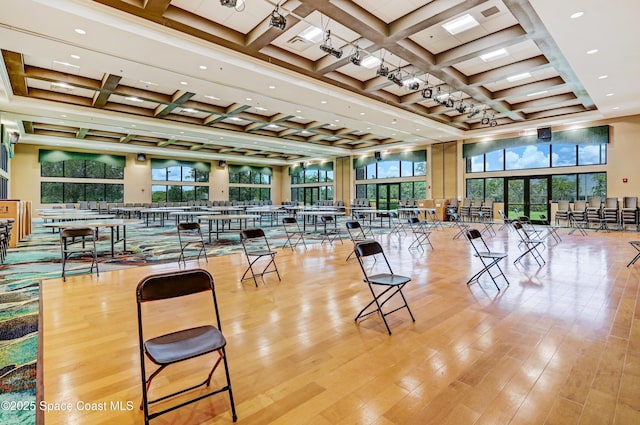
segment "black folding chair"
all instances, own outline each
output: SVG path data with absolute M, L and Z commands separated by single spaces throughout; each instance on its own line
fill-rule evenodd
M 636 263 L 640 257 L 640 241 L 630 241 L 629 243 L 638 251 L 636 255 L 627 265 L 627 267 L 628 267 Z
M 479 282 L 480 277 L 487 272 L 499 292 L 501 289 L 495 280 L 501 276 L 502 276 L 508 287 L 509 283 L 503 271 L 500 267 L 499 262 L 503 259 L 507 257 L 506 253 L 494 251 L 491 251 L 484 240 L 480 231 L 474 228 L 469 228 L 465 233 L 472 247 L 475 252 L 474 256 L 480 259 L 483 265 L 483 268 L 471 277 L 466 283 L 468 286 L 474 282 Z M 493 270 L 493 269 L 497 269 L 497 273 Z
M 419 249 L 424 251 L 424 245 L 429 245 L 433 250 L 433 246 L 429 238 L 431 233 L 426 227 L 424 222 L 421 222 L 419 218 L 415 216 L 408 218 L 408 222 L 411 228 L 411 232 L 412 232 L 415 238 L 408 248 L 409 249 Z
M 301 241 L 304 246 L 306 250 L 307 248 L 306 243 L 304 237 L 305 233 L 300 227 L 298 222 L 296 218 L 292 217 L 284 217 L 282 220 L 283 225 L 287 239 L 284 244 L 282 248 L 286 248 L 288 244 L 288 246 L 293 250 Z
M 470 227 L 469 225 L 463 222 L 459 214 L 454 212 L 450 213 L 450 218 L 456 227 L 458 231 L 454 235 L 452 239 L 454 240 L 459 238 L 466 234 L 466 232 Z
M 96 274 L 99 275 L 96 243 L 97 235 L 94 229 L 87 227 L 79 228 L 65 228 L 60 231 L 61 261 L 62 265 L 62 275 L 63 281 L 66 281 L 66 265 L 69 258 L 74 255 L 91 255 L 91 260 L 90 273 L 92 273 L 95 264 Z
M 342 238 L 336 227 L 336 222 L 333 216 L 329 215 L 326 216 L 321 216 L 320 218 L 323 224 L 323 231 L 320 235 L 322 239 L 321 240 L 321 244 L 328 241 L 331 246 L 335 240 L 339 240 L 343 244 Z M 332 222 L 334 227 L 332 229 L 331 227 Z
M 199 249 L 197 259 L 199 260 L 201 255 L 203 255 L 207 263 L 208 260 L 205 243 L 203 237 L 200 224 L 196 222 L 182 222 L 177 225 L 178 234 L 181 252 L 179 257 L 178 262 L 186 263 L 185 249 L 192 245 Z
M 544 214 L 540 214 L 540 222 L 541 220 L 543 226 L 547 229 L 547 234 L 545 235 L 547 238 L 550 236 L 557 242 L 561 242 L 561 238 L 558 232 L 559 227 L 555 225 L 551 224 L 551 223 Z
M 367 240 L 356 244 L 354 250 L 364 277 L 364 281 L 368 284 L 373 300 L 364 307 L 358 314 L 355 319 L 356 322 L 378 312 L 384 323 L 389 335 L 391 335 L 391 331 L 386 318 L 387 315 L 406 308 L 413 322 L 416 321 L 409 307 L 402 290 L 407 283 L 411 281 L 410 277 L 394 274 L 381 246 L 376 240 Z M 369 273 L 364 263 L 365 258 L 375 258 L 381 256 L 385 262 L 379 262 L 380 267 L 384 269 L 381 273 Z M 393 298 L 398 298 L 399 304 L 389 307 L 391 309 L 383 313 L 383 306 Z
M 346 224 L 347 231 L 349 235 L 350 239 L 354 245 L 354 249 L 357 243 L 362 242 L 368 240 L 372 240 L 366 234 L 361 224 L 357 221 L 347 221 Z M 355 251 L 352 251 L 345 260 L 347 261 L 354 255 Z
M 259 228 L 253 229 L 245 229 L 240 231 L 240 236 L 246 258 L 249 264 L 247 268 L 242 276 L 241 281 L 248 279 L 253 279 L 256 286 L 258 286 L 256 277 L 262 277 L 266 274 L 275 272 L 280 280 L 281 280 L 277 266 L 275 261 L 276 251 L 271 250 L 265 234 L 263 230 Z M 266 264 L 259 273 L 254 271 L 254 267 L 259 260 Z M 252 273 L 250 277 L 246 277 L 248 273 Z
M 213 279 L 210 273 L 200 268 L 147 276 L 139 282 L 136 292 L 142 390 L 142 400 L 140 409 L 144 411 L 145 424 L 156 417 L 218 393 L 228 392 L 233 422 L 237 419 L 225 349 L 226 340 L 222 333 Z M 168 366 L 213 353 L 218 354 L 214 364 L 203 382 L 151 400 L 149 394 L 152 380 Z M 188 309 L 176 315 L 181 320 L 166 320 L 166 302 L 188 295 L 203 298 L 211 310 L 209 316 L 212 320 L 203 324 L 200 319 L 192 325 L 183 325 L 190 312 Z M 214 371 L 222 361 L 225 371 L 225 382 L 220 386 L 205 393 L 199 392 L 189 399 L 154 412 L 149 412 L 150 405 L 190 391 L 205 385 L 210 387 Z M 162 320 L 162 326 L 173 325 L 173 331 L 150 338 L 146 337 L 147 329 L 157 325 L 145 325 Z M 147 377 L 146 359 L 160 367 Z M 160 308 L 154 313 L 155 301 L 165 301 L 156 305 Z
M 512 223 L 521 240 L 521 244 L 520 245 L 524 247 L 524 251 L 514 260 L 514 264 L 518 263 L 520 260 L 528 254 L 531 254 L 540 267 L 541 266 L 546 263 L 537 247 L 544 247 L 544 240 L 535 238 L 532 238 L 532 234 L 525 229 L 520 221 L 517 220 Z

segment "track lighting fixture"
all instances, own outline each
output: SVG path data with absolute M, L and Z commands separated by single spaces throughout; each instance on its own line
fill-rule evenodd
M 282 15 L 279 12 L 279 3 L 278 3 L 275 8 L 272 12 L 269 23 L 270 26 L 276 28 L 280 30 L 284 30 L 286 26 L 286 18 Z
M 342 49 L 337 49 L 332 46 L 331 41 L 330 34 L 330 30 L 327 30 L 325 35 L 324 42 L 320 47 L 321 50 L 337 58 L 341 58 L 343 53 Z
M 452 108 L 454 107 L 454 103 L 453 99 L 449 96 L 445 102 L 444 101 L 444 106 L 446 106 L 448 108 Z
M 421 93 L 421 94 L 424 99 L 428 99 L 432 98 L 433 94 L 433 89 L 429 87 L 424 87 Z
M 460 114 L 464 114 L 466 112 L 467 106 L 461 101 L 460 101 L 456 108 L 456 111 L 460 113 Z
M 232 8 L 236 7 L 237 1 L 238 0 L 220 0 L 220 4 L 223 6 L 230 8 Z
M 483 113 L 483 118 L 481 120 L 481 124 L 484 125 L 489 125 L 490 123 L 490 118 L 484 114 Z
M 402 74 L 400 68 L 398 68 L 395 73 L 389 74 L 387 78 L 392 82 L 398 86 L 401 87 L 405 86 L 402 80 Z
M 383 62 L 382 64 L 381 62 L 380 66 L 376 72 L 376 75 L 384 77 L 387 77 L 389 74 L 389 68 L 384 66 Z
M 491 126 L 489 127 L 494 127 L 498 125 L 497 121 L 494 119 L 492 119 L 489 124 Z
M 410 90 L 414 91 L 419 89 L 420 85 L 419 81 L 417 78 L 413 77 L 407 84 L 407 88 Z
M 472 106 L 471 109 L 470 113 L 467 116 L 468 119 L 472 119 L 473 118 L 480 113 L 480 110 L 474 106 Z
M 353 64 L 357 66 L 360 66 L 361 62 L 361 57 L 359 49 L 357 45 L 355 47 L 355 52 L 349 57 L 349 61 Z

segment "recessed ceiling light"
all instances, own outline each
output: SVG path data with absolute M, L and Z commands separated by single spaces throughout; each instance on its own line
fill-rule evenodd
M 237 121 L 241 121 L 241 119 L 237 117 L 232 117 L 231 120 Z
M 360 115 L 363 115 L 361 116 L 365 115 L 365 112 L 360 112 Z
M 249 97 L 247 97 L 246 100 L 248 101 L 252 101 L 253 99 Z
M 70 55 L 70 57 L 77 60 L 78 59 L 80 59 L 80 56 L 75 54 L 71 54 L 73 55 Z
M 214 100 L 219 100 L 221 99 L 215 96 L 210 95 L 206 95 L 203 97 L 208 98 Z
M 341 121 L 338 119 L 333 120 L 336 122 L 337 122 Z
M 61 115 L 62 118 L 66 118 L 68 116 L 64 114 Z
M 531 77 L 531 75 L 529 72 L 526 72 L 522 73 L 507 77 L 507 81 L 512 82 L 518 81 L 524 79 Z
M 256 106 L 255 109 L 261 111 L 267 111 L 268 109 L 258 106 Z
M 86 34 L 86 31 L 82 29 L 78 28 L 76 29 L 75 30 L 75 31 L 77 34 L 84 35 Z
M 573 19 L 579 18 L 583 16 L 585 12 L 579 11 L 570 15 L 570 18 Z
M 80 66 L 72 64 L 67 62 L 57 61 L 53 61 L 54 64 L 63 65 L 61 66 L 76 68 L 80 68 Z
M 140 83 L 141 81 L 141 83 L 153 86 L 158 86 L 158 84 L 150 81 L 143 80 L 139 80 Z
M 548 92 L 547 90 L 542 90 L 544 91 L 540 91 L 532 93 L 527 94 L 528 97 L 536 96 L 544 94 Z
M 131 127 L 136 127 L 136 124 L 131 124 Z
M 277 128 L 278 126 L 274 124 L 271 124 L 267 126 L 270 128 Z
M 197 111 L 193 109 L 189 108 L 183 108 L 182 111 L 186 113 L 196 113 Z
M 73 89 L 73 87 L 68 84 L 61 82 L 54 82 L 50 84 L 53 86 L 58 87 L 66 89 Z
M 269 89 L 273 89 L 277 88 L 273 85 L 268 86 Z
M 502 48 L 501 49 L 495 50 L 479 56 L 481 60 L 485 62 L 489 62 L 495 60 L 508 56 L 508 53 L 506 49 Z
M 322 29 L 314 26 L 309 26 L 299 34 L 299 36 L 313 43 L 317 43 L 321 41 L 324 33 Z
M 475 18 L 473 18 L 470 14 L 466 14 L 443 24 L 442 23 L 442 27 L 451 34 L 454 35 L 479 25 Z
M 616 106 L 616 107 L 611 108 L 614 110 L 616 110 L 620 109 L 620 108 Z
M 588 50 L 586 53 L 586 54 L 591 55 L 596 53 L 600 50 L 596 49 L 590 49 L 592 50 Z
M 200 65 L 199 68 L 203 70 L 206 70 L 207 68 L 208 67 L 204 65 Z
M 188 82 L 184 81 L 181 81 L 180 84 L 183 85 L 188 85 Z
M 304 117 L 302 116 L 297 116 L 294 118 L 300 119 L 304 119 Z
M 614 93 L 607 93 L 606 96 L 609 97 L 614 96 Z
M 608 78 L 608 75 L 602 75 L 597 78 L 599 79 L 604 79 Z
M 326 104 L 328 102 L 326 100 L 322 100 L 321 102 L 322 104 Z
M 142 102 L 144 101 L 136 97 L 126 97 L 127 100 L 134 102 Z
M 370 55 L 361 61 L 361 66 L 366 67 L 364 68 L 372 69 L 378 66 L 381 62 L 381 61 L 378 57 Z

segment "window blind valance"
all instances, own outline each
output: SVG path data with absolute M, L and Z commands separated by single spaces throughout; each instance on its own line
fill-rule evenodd
M 426 150 L 419 150 L 417 151 L 402 152 L 387 154 L 382 154 L 381 161 L 403 161 L 422 162 L 426 161 Z M 365 167 L 376 162 L 375 156 L 365 157 L 353 158 L 353 168 Z
M 171 159 L 155 159 L 151 158 L 151 168 L 163 168 L 180 166 L 181 167 L 190 167 L 202 172 L 210 173 L 210 163 L 206 162 L 198 162 L 186 161 Z
M 289 175 L 294 175 L 298 174 L 303 170 L 310 170 L 315 171 L 319 170 L 324 171 L 333 171 L 333 162 L 326 162 L 324 163 L 310 164 L 303 167 L 299 165 L 289 166 Z
M 112 166 L 124 168 L 126 163 L 126 159 L 124 156 L 120 156 L 107 154 L 98 154 L 79 152 L 73 152 L 54 150 L 49 150 L 39 149 L 39 162 L 57 162 L 69 160 L 85 160 L 99 162 Z
M 273 172 L 272 168 L 268 167 L 258 167 L 246 165 L 228 165 L 229 173 L 241 173 L 250 171 L 254 173 L 259 173 L 265 175 L 272 176 Z
M 520 146 L 539 144 L 572 144 L 591 145 L 596 144 L 609 143 L 609 125 L 556 132 L 552 132 L 552 139 L 545 141 L 539 140 L 536 135 L 518 137 L 485 142 L 472 143 L 463 145 L 463 157 L 466 158 L 475 156 L 498 150 Z

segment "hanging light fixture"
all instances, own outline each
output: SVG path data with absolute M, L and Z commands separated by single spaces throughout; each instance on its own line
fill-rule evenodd
M 392 82 L 398 86 L 401 87 L 405 86 L 402 80 L 402 76 L 401 69 L 397 68 L 396 72 L 394 73 L 389 74 L 387 78 Z
M 323 44 L 319 46 L 321 50 L 337 58 L 341 58 L 343 53 L 342 49 L 337 49 L 332 46 L 330 30 L 327 30 L 326 33 Z
M 389 68 L 385 66 L 384 67 L 384 62 L 381 62 L 379 67 L 376 72 L 377 77 L 378 76 L 387 77 L 389 74 Z
M 349 57 L 349 61 L 353 64 L 357 66 L 360 66 L 361 64 L 361 57 L 359 49 L 357 44 L 356 43 L 354 53 Z
M 273 11 L 270 17 L 269 25 L 280 30 L 284 30 L 286 26 L 286 19 L 283 15 L 279 13 L 279 3 L 278 3 Z

